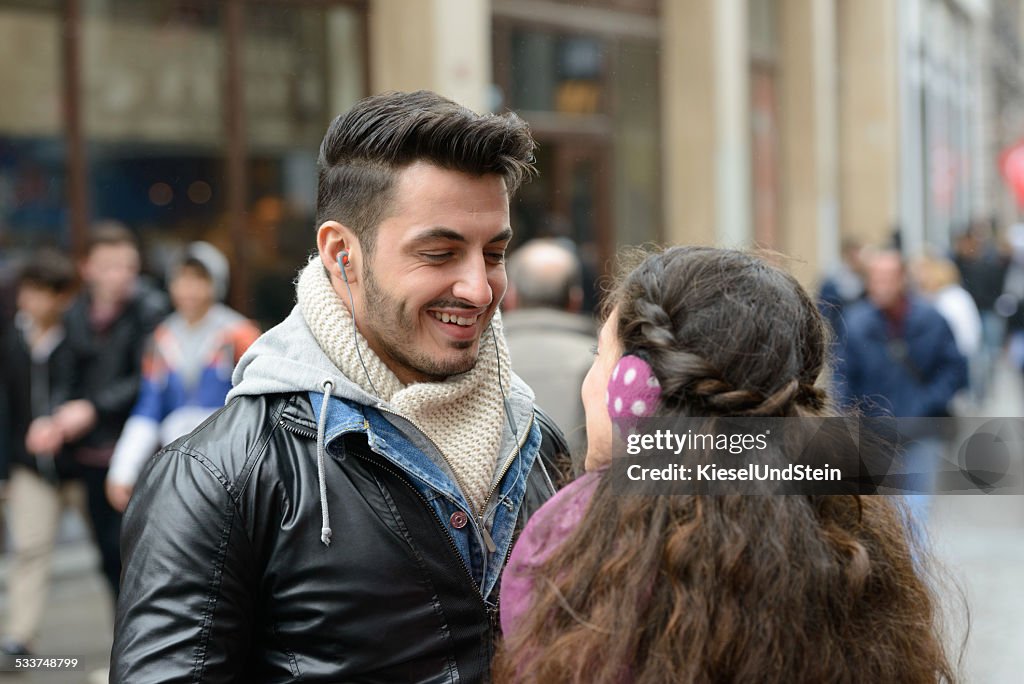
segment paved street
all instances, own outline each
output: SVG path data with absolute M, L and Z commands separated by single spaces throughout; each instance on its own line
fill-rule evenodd
M 19 673 L 0 673 L 0 684 L 91 684 L 89 674 L 108 665 L 113 621 L 112 608 L 107 588 L 98 570 L 99 562 L 98 556 L 90 546 L 83 542 L 69 542 L 63 546 L 56 558 L 52 588 L 38 643 L 35 650 L 38 656 L 78 658 L 81 662 L 78 670 L 54 672 L 38 671 Z M 7 598 L 5 594 L 0 599 L 0 620 L 6 620 Z M 6 583 L 6 563 L 0 569 L 0 574 Z M 74 533 L 78 525 L 68 525 Z
M 987 684 L 1020 683 L 1024 663 L 1024 496 L 940 496 L 935 499 L 930 525 L 936 553 L 956 585 L 963 590 L 969 605 L 970 631 L 963 669 L 965 681 Z M 88 673 L 106 665 L 111 641 L 112 614 L 98 569 L 98 558 L 85 542 L 65 542 L 58 554 L 52 593 L 37 650 L 40 655 L 79 657 L 84 666 L 76 672 L 0 674 L 0 683 L 51 684 L 89 684 Z M 993 397 L 980 413 L 997 416 L 1024 415 L 1024 387 L 1015 373 L 1001 372 Z M 956 593 L 950 593 L 946 608 L 957 616 L 950 629 L 956 639 L 963 639 L 962 611 L 957 610 Z M 82 534 L 80 523 L 71 519 L 65 536 L 76 537 Z M 6 596 L 0 594 L 0 620 L 6 616 Z M 6 578 L 6 564 L 0 561 L 0 582 Z
M 964 670 L 967 681 L 987 684 L 1020 683 L 1024 671 L 1024 540 L 1024 496 L 948 496 L 938 498 L 933 520 L 936 552 L 965 593 L 969 607 L 970 630 Z M 963 635 L 963 620 L 958 620 L 952 631 L 961 640 Z
M 936 498 L 931 520 L 931 534 L 936 553 L 966 596 L 969 609 L 970 628 L 963 671 L 967 682 L 986 684 L 1021 683 L 1024 671 L 1024 529 L 1024 496 L 968 496 L 940 496 Z M 1009 368 L 1003 368 L 997 375 L 992 395 L 979 414 L 997 417 L 1024 416 L 1024 387 L 1019 376 Z M 963 639 L 964 625 L 961 611 L 951 630 L 958 638 Z M 946 607 L 956 603 L 951 599 Z

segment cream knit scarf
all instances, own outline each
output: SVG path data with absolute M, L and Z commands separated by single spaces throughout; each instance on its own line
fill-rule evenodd
M 498 368 L 491 328 L 482 335 L 477 365 L 468 372 L 450 377 L 444 381 L 404 385 L 370 348 L 362 335 L 356 331 L 356 339 L 367 369 L 365 373 L 354 348 L 352 317 L 335 292 L 318 257 L 314 257 L 300 274 L 297 283 L 297 298 L 303 317 L 322 350 L 345 376 L 372 395 L 374 387 L 391 409 L 410 420 L 432 440 L 453 470 L 466 498 L 479 514 L 495 474 L 505 417 L 502 394 L 498 385 Z M 493 317 L 493 331 L 497 336 L 499 361 L 508 383 L 510 362 L 498 312 Z

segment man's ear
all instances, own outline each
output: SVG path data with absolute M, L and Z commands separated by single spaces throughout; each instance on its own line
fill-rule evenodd
M 336 221 L 331 220 L 325 222 L 318 228 L 317 239 L 318 252 L 322 263 L 332 277 L 340 282 L 344 281 L 338 261 L 338 255 L 343 250 L 348 251 L 348 266 L 346 270 L 347 282 L 351 284 L 358 280 L 358 270 L 352 267 L 353 262 L 358 261 L 360 253 L 358 240 L 350 229 Z

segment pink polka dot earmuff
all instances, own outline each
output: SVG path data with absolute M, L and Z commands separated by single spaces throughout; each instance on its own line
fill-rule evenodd
M 624 435 L 635 430 L 639 420 L 654 415 L 659 405 L 661 394 L 661 386 L 651 366 L 646 360 L 635 354 L 627 354 L 622 356 L 616 364 L 609 379 L 606 398 L 609 414 L 613 422 Z

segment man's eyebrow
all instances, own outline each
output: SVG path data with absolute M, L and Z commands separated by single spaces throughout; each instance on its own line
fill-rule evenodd
M 411 242 L 425 242 L 433 240 L 447 240 L 466 243 L 466 239 L 458 232 L 449 228 L 441 227 L 436 227 L 425 230 L 412 238 Z
M 505 228 L 489 240 L 488 243 L 489 244 L 506 241 L 510 240 L 513 236 L 513 232 L 511 228 Z
M 466 238 L 458 232 L 449 228 L 443 227 L 435 227 L 426 230 L 418 234 L 412 238 L 411 242 L 416 243 L 434 240 L 446 240 L 463 243 L 467 242 Z M 514 234 L 511 228 L 506 228 L 488 240 L 487 244 L 495 243 L 510 240 Z

